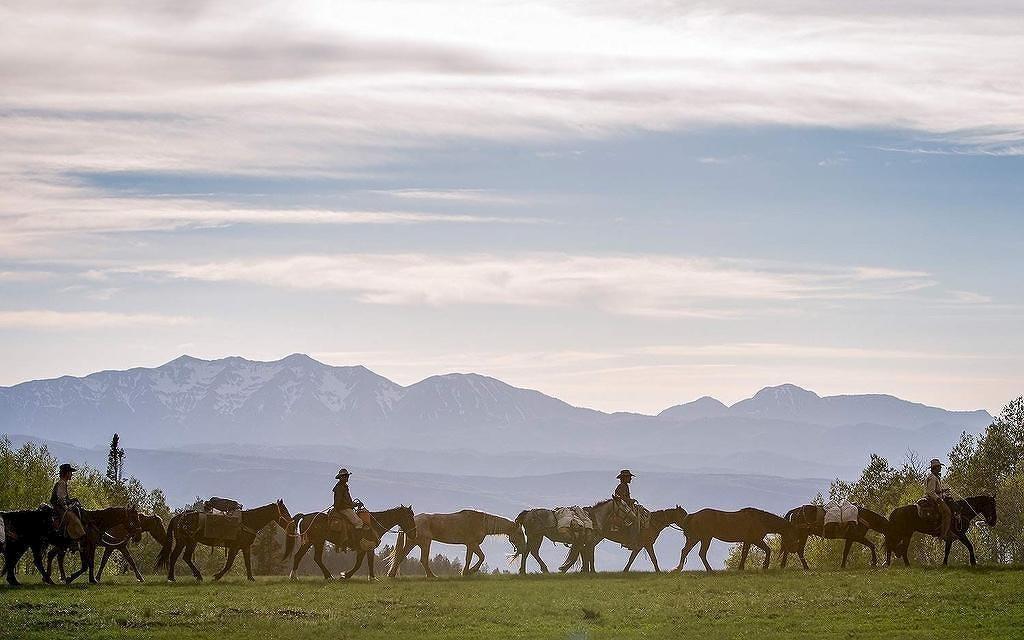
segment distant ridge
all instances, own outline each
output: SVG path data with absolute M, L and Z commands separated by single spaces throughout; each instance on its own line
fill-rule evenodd
M 716 460 L 751 460 L 761 453 L 782 460 L 808 461 L 807 469 L 841 454 L 845 460 L 872 452 L 902 454 L 909 448 L 945 451 L 963 430 L 976 431 L 992 422 L 987 411 L 952 412 L 883 395 L 821 396 L 791 384 L 769 387 L 729 407 L 709 396 L 665 410 L 658 417 L 632 413 L 608 413 L 577 407 L 537 391 L 514 387 L 494 378 L 471 373 L 438 374 L 404 387 L 362 366 L 331 366 L 299 353 L 277 360 L 262 363 L 235 356 L 210 361 L 184 355 L 158 367 L 98 372 L 81 378 L 68 376 L 0 388 L 0 433 L 23 434 L 90 447 L 107 441 L 116 430 L 131 447 L 161 447 L 208 443 L 278 446 L 339 445 L 366 449 L 391 447 L 418 450 L 473 450 L 490 453 L 513 451 L 561 452 L 587 456 L 612 456 L 630 459 L 659 455 L 660 464 L 671 466 L 673 457 L 692 461 L 697 456 L 715 456 Z

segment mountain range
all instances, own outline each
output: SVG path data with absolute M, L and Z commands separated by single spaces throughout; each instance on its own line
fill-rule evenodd
M 607 413 L 575 406 L 536 391 L 514 387 L 489 376 L 456 373 L 434 376 L 404 387 L 361 366 L 330 366 L 298 353 L 276 361 L 259 362 L 237 357 L 207 360 L 184 356 L 160 366 L 28 382 L 0 389 L 0 433 L 22 434 L 85 446 L 107 442 L 114 431 L 133 446 L 162 448 L 200 444 L 209 445 L 294 447 L 345 446 L 366 450 L 466 451 L 498 456 L 536 452 L 567 454 L 594 460 L 639 460 L 657 469 L 747 470 L 760 459 L 770 468 L 786 467 L 789 475 L 818 475 L 827 467 L 858 468 L 870 452 L 901 456 L 908 448 L 944 453 L 963 431 L 977 431 L 992 422 L 987 411 L 955 412 L 881 395 L 821 396 L 791 384 L 766 388 L 730 407 L 710 397 L 666 409 L 656 416 L 633 413 Z

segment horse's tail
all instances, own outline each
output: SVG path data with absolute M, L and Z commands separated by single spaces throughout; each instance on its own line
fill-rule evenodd
M 792 509 L 785 514 L 784 519 L 788 520 L 788 521 L 792 522 L 794 515 L 804 507 L 797 507 Z
M 167 564 L 174 542 L 174 533 L 180 518 L 181 513 L 172 517 L 168 524 L 165 538 L 163 542 L 161 550 L 156 560 L 155 568 L 160 569 Z
M 525 521 L 526 517 L 530 510 L 522 510 L 515 519 L 514 522 L 521 527 L 525 528 Z
M 869 529 L 878 532 L 884 536 L 887 535 L 889 528 L 889 520 L 880 514 L 867 509 L 861 509 L 859 515 Z
M 559 572 L 566 572 L 573 568 L 577 563 L 577 561 L 582 561 L 582 557 L 583 555 L 581 551 L 577 550 L 575 546 L 570 546 L 567 552 L 565 559 L 559 568 Z M 576 556 L 574 559 L 573 557 L 574 550 L 576 552 Z
M 295 540 L 299 535 L 299 522 L 305 515 L 301 513 L 296 513 L 288 525 L 285 530 L 285 535 L 286 541 L 282 559 L 283 560 L 287 559 L 292 553 L 294 549 Z
M 404 553 L 407 540 L 407 535 L 404 530 L 400 530 L 398 533 L 395 546 L 387 558 L 388 564 L 388 575 L 393 575 L 392 572 L 396 570 L 396 565 L 398 564 L 400 555 Z

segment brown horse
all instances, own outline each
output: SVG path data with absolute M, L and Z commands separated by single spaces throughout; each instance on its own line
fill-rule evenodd
M 166 564 L 168 568 L 168 581 L 175 582 L 175 563 L 184 550 L 184 559 L 197 581 L 202 581 L 202 575 L 192 560 L 197 545 L 202 544 L 213 547 L 226 547 L 227 555 L 224 567 L 215 576 L 215 580 L 222 578 L 230 569 L 239 551 L 242 552 L 248 580 L 254 580 L 251 569 L 251 546 L 258 532 L 268 524 L 275 522 L 283 529 L 287 529 L 292 519 L 284 502 L 280 498 L 277 502 L 253 509 L 242 511 L 241 529 L 235 539 L 229 540 L 206 537 L 201 530 L 200 512 L 190 511 L 175 515 L 170 521 L 167 528 L 167 535 L 156 563 L 158 569 Z
M 699 555 L 707 571 L 713 571 L 706 557 L 711 540 L 716 539 L 728 542 L 737 542 L 743 544 L 740 566 L 740 571 L 744 569 L 747 556 L 751 545 L 758 547 L 765 553 L 764 568 L 769 568 L 771 551 L 764 539 L 767 534 L 776 533 L 782 535 L 782 550 L 795 552 L 799 536 L 796 528 L 787 520 L 774 514 L 753 508 L 746 508 L 733 512 L 729 512 L 712 509 L 703 509 L 684 518 L 683 528 L 686 538 L 684 547 L 681 552 L 679 565 L 672 570 L 681 571 L 688 554 L 697 543 L 701 545 Z
M 553 509 L 539 508 L 525 510 L 518 515 L 515 522 L 525 530 L 526 544 L 522 551 L 520 574 L 526 574 L 527 556 L 533 556 L 544 573 L 548 573 L 548 568 L 540 556 L 539 551 L 544 539 L 571 547 L 576 544 L 576 554 L 583 560 L 581 572 L 595 572 L 594 551 L 597 543 L 603 536 L 604 530 L 615 528 L 630 515 L 626 507 L 618 500 L 608 499 L 597 503 L 593 506 L 584 508 L 594 525 L 594 529 L 584 531 L 585 540 L 580 540 L 576 534 L 567 534 L 558 529 L 556 515 Z M 563 572 L 568 570 L 576 561 L 575 556 L 569 561 L 573 552 L 571 548 L 565 561 L 558 569 Z
M 977 565 L 973 545 L 967 536 L 967 532 L 975 519 L 981 517 L 990 528 L 996 526 L 997 520 L 996 500 L 994 496 L 981 495 L 948 502 L 954 517 L 952 523 L 950 533 L 946 538 L 943 565 L 947 565 L 953 539 L 959 539 L 968 550 L 971 567 Z M 910 566 L 908 552 L 911 539 L 915 531 L 939 538 L 936 522 L 921 518 L 916 504 L 899 507 L 892 512 L 889 519 L 890 526 L 886 537 L 887 565 L 891 564 L 892 555 L 902 557 L 906 566 Z
M 873 530 L 883 535 L 887 534 L 889 522 L 885 516 L 862 507 L 858 507 L 858 522 L 826 528 L 824 521 L 825 517 L 825 507 L 818 505 L 803 505 L 788 512 L 785 518 L 796 526 L 799 534 L 799 542 L 796 551 L 804 569 L 808 569 L 804 554 L 808 537 L 812 535 L 828 539 L 840 539 L 845 541 L 841 567 L 846 568 L 849 553 L 853 543 L 857 542 L 870 549 L 872 557 L 872 566 L 877 566 L 876 545 L 867 538 L 867 532 Z M 784 549 L 780 566 L 786 568 L 789 551 Z
M 350 524 L 346 519 L 329 516 L 325 511 L 313 514 L 296 514 L 286 530 L 287 539 L 283 558 L 287 558 L 292 552 L 297 538 L 301 541 L 293 560 L 293 566 L 288 576 L 293 580 L 297 579 L 296 572 L 302 559 L 310 548 L 314 548 L 314 561 L 321 570 L 325 579 L 329 580 L 333 577 L 323 562 L 323 554 L 325 543 L 330 542 L 339 550 L 354 548 L 358 552 L 354 566 L 348 571 L 342 573 L 339 578 L 348 579 L 360 568 L 364 557 L 368 558 L 369 580 L 375 579 L 374 565 L 375 555 L 372 550 L 358 549 L 358 541 L 352 541 Z M 369 512 L 372 532 L 378 542 L 384 533 L 397 526 L 404 532 L 416 537 L 416 525 L 412 508 L 402 505 L 385 511 Z
M 525 552 L 525 541 L 523 531 L 517 523 L 501 516 L 470 509 L 465 509 L 454 513 L 440 514 L 416 514 L 415 519 L 415 536 L 404 532 L 399 534 L 389 572 L 390 577 L 398 575 L 401 564 L 413 547 L 420 547 L 420 562 L 428 577 L 435 577 L 429 566 L 429 555 L 431 543 L 435 541 L 448 544 L 462 544 L 466 546 L 466 558 L 462 572 L 464 576 L 477 572 L 484 561 L 484 555 L 480 545 L 487 535 L 507 535 L 515 550 L 515 556 Z M 476 563 L 470 566 L 474 555 L 478 557 Z
M 162 520 L 159 516 L 138 513 L 138 528 L 134 528 L 127 525 L 117 525 L 101 534 L 96 545 L 104 549 L 100 564 L 95 576 L 97 582 L 101 580 L 103 571 L 110 556 L 114 550 L 120 551 L 125 560 L 134 573 L 136 580 L 140 582 L 145 581 L 137 566 L 129 548 L 130 543 L 140 543 L 143 533 L 148 533 L 162 546 L 167 534 Z M 47 570 L 52 573 L 52 563 L 56 556 L 60 576 L 62 580 L 67 580 L 64 565 L 66 551 L 65 547 L 54 545 L 47 554 Z
M 681 528 L 688 513 L 678 504 L 675 508 L 652 511 L 647 525 L 638 531 L 635 527 L 616 528 L 603 531 L 603 538 L 615 542 L 631 550 L 631 554 L 622 572 L 628 572 L 636 558 L 642 550 L 646 550 L 656 572 L 660 571 L 654 548 L 654 544 L 661 533 L 668 526 L 675 525 Z M 571 566 L 575 563 L 581 551 L 574 544 L 565 561 Z M 595 545 L 601 541 L 597 540 Z
M 49 573 L 54 555 L 60 555 L 59 567 L 61 577 L 65 583 L 70 583 L 87 572 L 90 584 L 99 583 L 95 570 L 95 551 L 102 543 L 105 532 L 115 529 L 122 529 L 132 533 L 141 532 L 140 515 L 134 507 L 111 507 L 97 510 L 80 509 L 81 520 L 85 530 L 85 535 L 77 541 L 81 563 L 80 569 L 69 576 L 64 574 L 63 559 L 64 553 L 75 545 L 71 540 L 51 539 L 52 548 L 48 553 L 47 573 Z

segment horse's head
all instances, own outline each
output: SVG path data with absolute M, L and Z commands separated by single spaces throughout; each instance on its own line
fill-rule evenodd
M 996 526 L 997 522 L 997 517 L 996 500 L 995 496 L 980 496 L 980 506 L 979 513 L 984 516 L 986 524 L 990 527 Z
M 282 499 L 278 499 L 275 505 L 277 510 L 275 520 L 282 529 L 287 530 L 292 520 L 291 514 Z
M 679 505 L 677 504 L 674 508 L 669 510 L 670 520 L 671 523 L 676 525 L 681 528 L 684 527 L 685 522 L 688 515 L 687 511 Z
M 143 530 L 148 533 L 162 546 L 166 540 L 166 529 L 160 516 L 155 515 L 145 515 L 141 517 L 142 525 Z
M 406 535 L 409 540 L 416 540 L 416 527 L 414 511 L 411 506 L 400 505 L 397 524 Z

